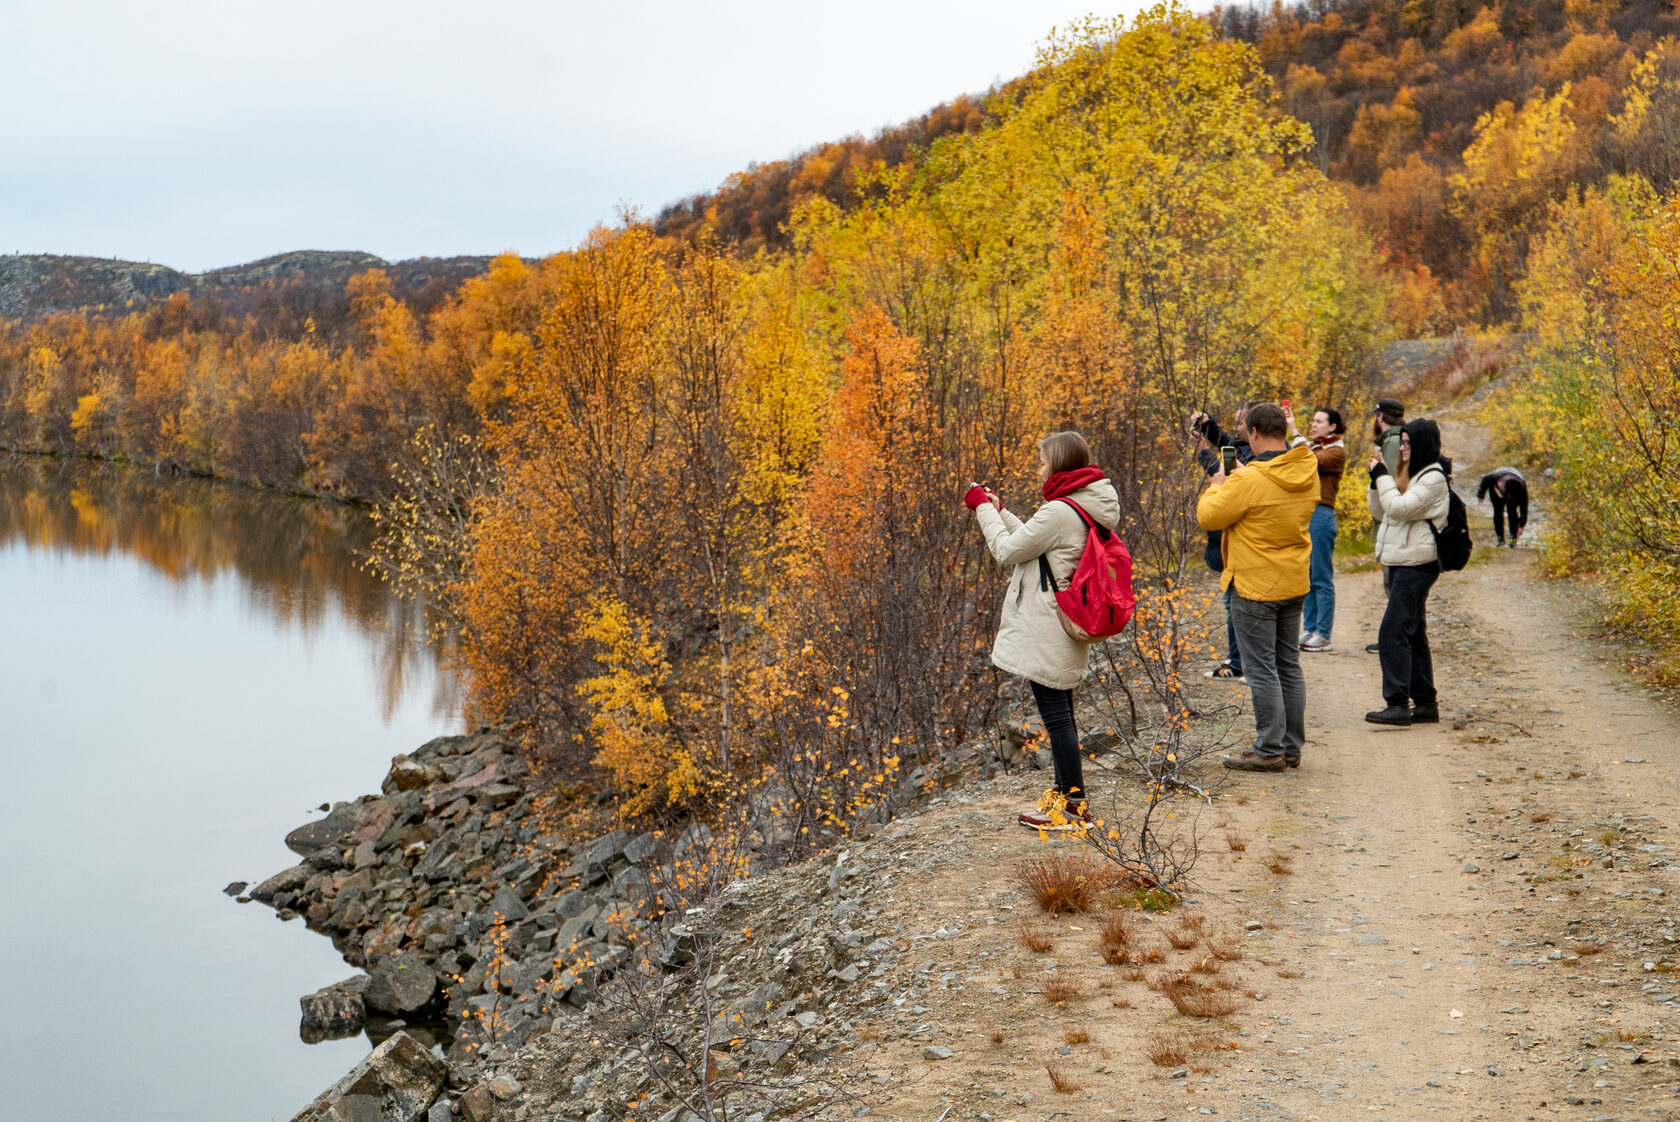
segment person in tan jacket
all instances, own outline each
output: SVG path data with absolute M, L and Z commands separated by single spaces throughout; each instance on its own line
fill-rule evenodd
M 1198 501 L 1197 518 L 1203 530 L 1221 530 L 1225 564 L 1221 587 L 1235 589 L 1230 605 L 1246 679 L 1251 689 L 1257 732 L 1252 748 L 1224 761 L 1229 769 L 1278 772 L 1299 764 L 1305 737 L 1305 685 L 1299 662 L 1299 636 L 1303 601 L 1310 587 L 1309 566 L 1312 547 L 1308 526 L 1321 493 L 1316 458 L 1304 444 L 1289 449 L 1285 416 L 1277 404 L 1261 403 L 1249 408 L 1245 420 L 1254 458 L 1227 477 L 1221 471 Z
M 1088 527 L 1071 502 L 1097 523 L 1113 531 L 1119 524 L 1119 496 L 1103 470 L 1091 463 L 1090 449 L 1080 433 L 1069 431 L 1048 435 L 1039 442 L 1043 505 L 1025 522 L 1005 508 L 996 494 L 975 484 L 963 500 L 976 517 L 990 553 L 999 564 L 1013 569 L 1002 606 L 999 627 L 991 657 L 998 669 L 1028 679 L 1050 742 L 1055 785 L 1040 801 L 1039 810 L 1019 815 L 1019 824 L 1039 830 L 1076 829 L 1089 822 L 1072 692 L 1088 672 L 1089 644 L 1071 639 L 1058 618 L 1055 593 L 1075 571 L 1087 541 Z M 1047 587 L 1038 564 L 1041 557 L 1047 560 L 1054 586 Z

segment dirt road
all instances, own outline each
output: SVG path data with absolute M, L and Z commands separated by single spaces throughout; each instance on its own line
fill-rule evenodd
M 1201 820 L 1210 829 L 1192 911 L 1205 917 L 1206 940 L 1177 950 L 1174 917 L 1139 917 L 1140 940 L 1162 961 L 1131 970 L 1102 964 L 1093 916 L 1042 917 L 1022 895 L 1013 869 L 1044 845 L 1007 821 L 1041 785 L 1042 773 L 997 780 L 905 821 L 860 856 L 898 864 L 872 915 L 883 934 L 923 940 L 877 984 L 898 996 L 862 1046 L 871 1066 L 913 1082 L 874 1112 L 887 1117 L 1009 1119 L 1069 1117 L 1271 1119 L 1647 1119 L 1680 1117 L 1680 986 L 1674 908 L 1680 722 L 1619 670 L 1617 652 L 1587 637 L 1591 624 L 1571 585 L 1536 579 L 1527 550 L 1499 551 L 1440 581 L 1429 608 L 1444 721 L 1397 731 L 1364 723 L 1363 712 L 1381 705 L 1377 656 L 1363 652 L 1381 612 L 1379 574 L 1342 576 L 1335 652 L 1308 658 L 1310 741 L 1298 773 L 1241 777 Z M 1180 1016 L 1153 983 L 1199 964 L 1239 1002 L 1235 1013 L 1214 1020 Z M 1152 1042 L 1200 1040 L 1182 1060 L 1150 1061 Z M 1021 922 L 1055 944 L 1039 954 L 1021 945 Z M 1241 960 L 1209 961 L 1211 944 L 1241 945 Z M 1046 999 L 1058 979 L 1081 990 L 1058 1006 Z

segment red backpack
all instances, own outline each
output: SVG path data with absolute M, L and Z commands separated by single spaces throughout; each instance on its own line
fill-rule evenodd
M 1116 635 L 1122 631 L 1133 615 L 1136 603 L 1132 583 L 1133 558 L 1118 534 L 1097 523 L 1076 503 L 1066 498 L 1058 500 L 1072 507 L 1089 529 L 1085 547 L 1065 589 L 1058 588 L 1046 555 L 1039 556 L 1040 588 L 1055 592 L 1059 620 L 1065 632 L 1076 641 L 1090 643 Z

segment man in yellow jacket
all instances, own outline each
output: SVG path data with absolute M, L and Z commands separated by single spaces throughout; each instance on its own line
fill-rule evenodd
M 1304 739 L 1305 685 L 1299 662 L 1299 636 L 1303 601 L 1310 587 L 1310 521 L 1319 497 L 1316 458 L 1305 445 L 1288 448 L 1286 417 L 1276 404 L 1263 403 L 1250 407 L 1244 420 L 1254 459 L 1230 473 L 1214 475 L 1196 510 L 1202 529 L 1223 531 L 1222 588 L 1234 588 L 1230 609 L 1245 675 L 1251 690 L 1257 733 L 1252 748 L 1223 763 L 1236 770 L 1280 772 L 1299 765 Z

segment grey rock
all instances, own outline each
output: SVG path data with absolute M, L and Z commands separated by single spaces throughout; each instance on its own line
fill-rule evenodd
M 672 847 L 664 838 L 651 832 L 640 835 L 627 844 L 623 852 L 623 857 L 633 865 L 659 864 L 671 859 Z
M 392 1015 L 410 1014 L 424 1008 L 431 1003 L 437 991 L 437 978 L 431 967 L 417 955 L 405 952 L 386 957 L 373 967 L 364 998 L 368 1008 Z
M 407 1032 L 399 1031 L 378 1047 L 359 1064 L 294 1117 L 293 1122 L 415 1122 L 426 1115 L 448 1078 L 448 1065 Z
M 253 898 L 266 903 L 276 903 L 279 897 L 293 895 L 304 886 L 315 871 L 304 864 L 300 864 L 272 876 L 250 892 Z
M 1263 930 L 1264 924 L 1257 920 L 1251 919 L 1244 922 L 1244 930 L 1250 932 L 1257 932 Z
M 285 839 L 285 844 L 301 856 L 338 842 L 363 824 L 367 817 L 367 804 L 357 803 L 339 803 L 325 818 L 294 829 Z
M 426 1116 L 428 1122 L 453 1122 L 453 1109 L 448 1100 L 440 1099 L 432 1104 Z
M 1480 872 L 1479 865 L 1473 862 L 1468 862 L 1463 867 L 1463 872 L 1467 874 L 1472 874 Z
M 951 1049 L 943 1046 L 930 1045 L 922 1049 L 921 1055 L 924 1060 L 933 1061 L 939 1061 L 951 1058 L 954 1054 Z
M 588 909 L 569 919 L 559 928 L 553 946 L 564 953 L 575 944 L 589 937 L 599 914 L 599 909 L 592 904 Z
M 457 1102 L 461 1118 L 466 1122 L 493 1122 L 498 1113 L 498 1105 L 494 1096 L 487 1086 L 480 1084 L 461 1095 Z
M 523 1088 L 519 1081 L 506 1073 L 501 1073 L 489 1080 L 488 1086 L 493 1095 L 497 1098 L 505 1101 L 520 1093 Z
M 653 893 L 653 884 L 648 872 L 633 866 L 623 870 L 613 877 L 611 882 L 614 895 L 631 900 L 641 901 L 649 898 Z
M 572 890 L 560 897 L 556 908 L 563 918 L 570 919 L 596 907 L 595 896 L 584 890 Z
M 226 886 L 223 890 L 224 894 L 232 897 L 236 897 L 245 891 L 248 886 L 248 882 L 244 881 L 235 881 Z
M 359 1031 L 366 1016 L 364 996 L 370 982 L 368 975 L 357 975 L 300 998 L 302 1029 L 326 1033 Z
M 527 918 L 529 911 L 522 900 L 510 889 L 504 885 L 497 890 L 490 903 L 484 910 L 493 915 L 499 915 L 507 924 L 512 925 Z

